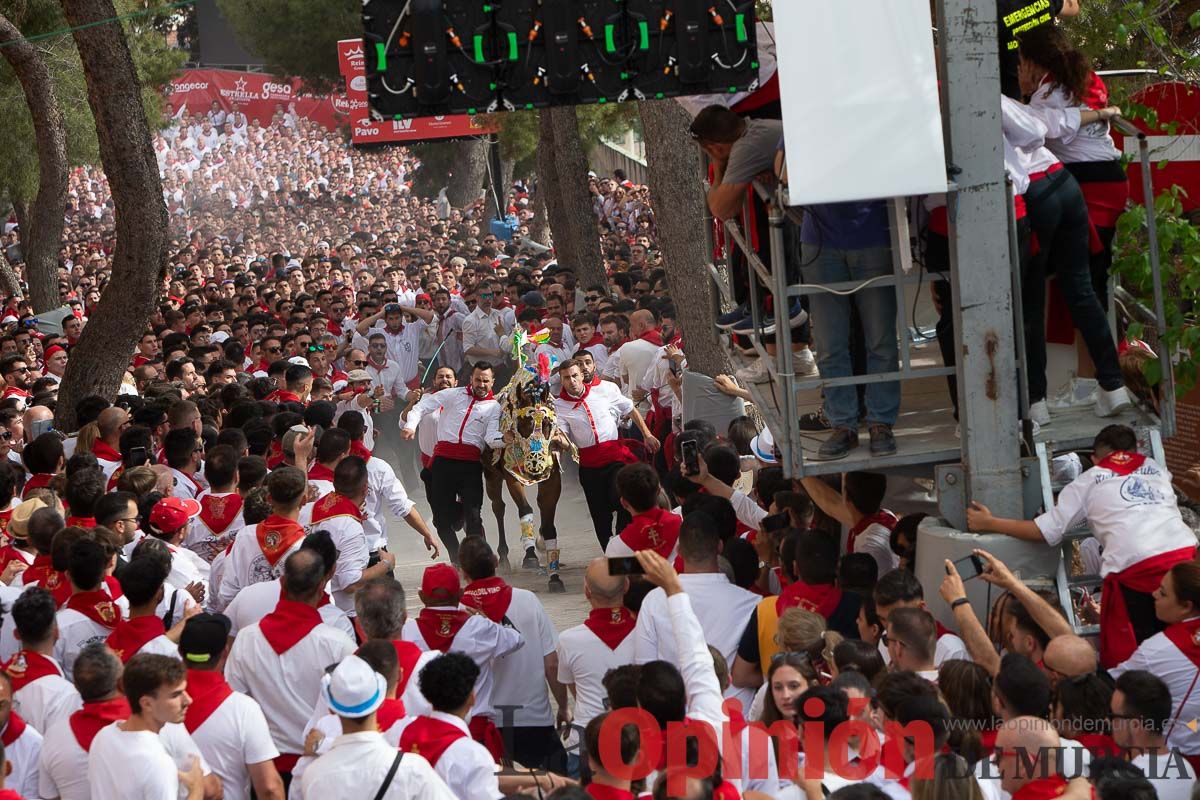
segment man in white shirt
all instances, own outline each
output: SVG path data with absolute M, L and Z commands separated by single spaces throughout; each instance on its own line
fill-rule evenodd
M 881 623 L 886 626 L 890 613 L 894 609 L 905 607 L 927 609 L 924 601 L 923 588 L 917 577 L 907 570 L 897 569 L 881 576 L 875 587 L 874 595 L 877 615 Z M 937 638 L 934 657 L 934 664 L 938 669 L 946 660 L 957 659 L 971 660 L 965 643 L 959 636 L 939 626 L 937 632 Z M 890 660 L 890 654 L 886 645 L 880 640 L 879 648 L 886 662 Z
M 451 295 L 447 289 L 437 289 L 432 296 L 432 304 L 436 315 L 433 324 L 435 331 L 435 346 L 441 346 L 439 360 L 440 366 L 449 368 L 456 376 L 461 372 L 463 365 L 463 325 L 466 315 L 451 306 Z
M 143 554 L 131 560 L 122 571 L 121 586 L 124 597 L 129 604 L 128 619 L 120 619 L 105 643 L 125 664 L 141 651 L 173 656 L 177 654 L 178 629 L 168 636 L 162 616 L 157 610 L 164 597 L 164 585 L 168 575 L 166 560 Z M 178 617 L 183 618 L 183 610 L 179 609 Z
M 12 709 L 13 687 L 6 673 L 0 673 L 0 740 L 7 755 L 8 766 L 11 770 L 6 778 L 6 785 L 22 796 L 32 798 L 38 796 L 38 774 L 37 767 L 43 740 L 41 733 L 27 723 Z
M 52 656 L 58 633 L 56 622 L 57 606 L 50 592 L 38 587 L 32 587 L 19 596 L 11 606 L 11 615 L 15 623 L 15 632 L 22 648 L 2 667 L 13 688 L 13 710 L 38 731 L 48 731 L 51 725 L 60 720 L 65 719 L 82 704 L 79 694 L 59 664 Z
M 227 548 L 237 531 L 245 526 L 242 510 L 243 500 L 237 491 L 238 479 L 237 467 L 239 455 L 230 445 L 218 445 L 209 449 L 205 456 L 204 471 L 210 489 L 203 491 L 198 499 L 202 510 L 192 524 L 184 542 L 185 547 L 199 555 L 203 560 L 211 564 L 216 555 Z
M 494 376 L 492 368 L 483 362 L 473 367 L 470 387 L 447 389 L 423 396 L 419 403 L 408 412 L 401 434 L 403 439 L 414 439 L 416 427 L 424 415 L 440 408 L 441 414 L 438 425 L 438 442 L 434 450 L 431 483 L 435 493 L 428 500 L 433 510 L 435 527 L 453 562 L 457 556 L 458 538 L 454 527 L 457 504 L 461 501 L 467 535 L 484 535 L 481 514 L 484 490 L 481 457 L 490 440 L 498 437 L 499 406 L 492 392 Z
M 331 747 L 305 769 L 301 781 L 301 797 L 305 800 L 323 800 L 334 797 L 391 798 L 395 800 L 453 800 L 456 796 L 422 756 L 416 753 L 405 753 L 386 743 L 377 726 L 377 713 L 387 696 L 387 680 L 356 655 L 348 655 L 322 683 L 322 693 L 329 706 L 341 721 L 342 735 L 335 739 Z
M 624 595 L 628 588 L 628 578 L 609 575 L 607 558 L 592 559 L 585 574 L 584 593 L 591 610 L 584 623 L 561 632 L 558 644 L 558 680 L 570 688 L 575 700 L 574 725 L 584 728 L 595 717 L 604 711 L 608 695 L 603 683 L 604 676 L 611 670 L 633 662 L 635 653 L 635 615 L 623 606 Z M 563 713 L 560 706 L 560 722 Z
M 353 652 L 354 642 L 343 633 L 323 622 L 317 608 L 323 596 L 326 565 L 319 553 L 301 549 L 287 557 L 284 568 L 282 597 L 275 611 L 241 631 L 234 641 L 225 669 L 226 678 L 233 689 L 249 695 L 258 702 L 269 722 L 273 741 L 282 754 L 275 762 L 279 772 L 288 780 L 293 766 L 304 750 L 302 732 L 314 709 L 320 689 L 320 681 L 324 668 Z
M 1170 690 L 1160 678 L 1147 671 L 1131 670 L 1118 675 L 1110 702 L 1113 739 L 1122 750 L 1130 754 L 1132 764 L 1141 769 L 1155 789 L 1160 800 L 1190 800 L 1196 776 L 1191 764 L 1177 752 L 1173 752 L 1166 744 L 1165 729 L 1171 719 L 1173 706 Z
M 203 449 L 202 442 L 191 428 L 169 430 L 163 441 L 163 456 L 175 479 L 172 495 L 176 498 L 194 500 L 202 491 L 204 487 L 195 479 L 202 463 Z
M 496 574 L 498 559 L 484 537 L 467 537 L 459 547 L 460 569 L 469 582 L 463 589 L 462 602 L 467 607 L 480 609 L 490 621 L 513 627 L 525 641 L 524 646 L 494 662 L 495 688 L 493 702 L 498 712 L 506 742 L 506 753 L 515 761 L 530 768 L 566 772 L 566 755 L 556 727 L 547 686 L 554 695 L 559 709 L 558 722 L 569 720 L 569 705 L 565 688 L 557 679 L 557 633 L 542 604 L 532 592 L 511 586 Z
M 868 553 L 875 559 L 880 577 L 899 566 L 899 558 L 890 548 L 890 533 L 898 518 L 881 506 L 887 490 L 887 477 L 880 473 L 850 472 L 842 476 L 842 492 L 838 492 L 821 479 L 811 475 L 802 480 L 803 487 L 815 504 L 827 515 L 835 519 L 848 529 L 845 553 Z
M 890 656 L 890 669 L 910 671 L 936 685 L 939 671 L 934 663 L 937 637 L 936 625 L 932 616 L 927 610 L 919 608 L 892 608 L 889 614 L 884 640 Z
M 505 385 L 511 373 L 507 363 L 507 354 L 501 349 L 500 342 L 501 338 L 511 333 L 512 326 L 506 324 L 504 316 L 499 310 L 494 308 L 495 291 L 489 286 L 480 290 L 476 295 L 477 303 L 475 310 L 468 315 L 462 324 L 462 343 L 465 362 L 472 367 L 482 364 L 491 367 L 500 386 Z
M 210 564 L 193 551 L 183 547 L 183 542 L 191 528 L 193 521 L 200 515 L 202 508 L 198 501 L 179 497 L 164 497 L 155 504 L 150 513 L 147 533 L 164 542 L 172 555 L 171 570 L 166 582 L 177 589 L 186 590 L 190 587 L 200 586 L 199 598 L 205 598 L 209 587 Z
M 394 578 L 386 577 L 369 582 L 355 595 L 356 621 L 367 641 L 384 641 L 389 643 L 396 652 L 399 672 L 397 680 L 396 695 L 402 701 L 409 716 L 426 715 L 431 709 L 425 697 L 421 694 L 417 677 L 424 666 L 440 654 L 439 650 L 424 650 L 414 643 L 402 638 L 404 625 L 408 620 L 404 588 Z
M 97 540 L 83 537 L 70 545 L 68 575 L 74 591 L 65 605 L 57 614 L 59 637 L 53 654 L 65 671 L 70 672 L 75 657 L 87 644 L 105 641 L 124 615 L 120 603 L 113 601 L 105 589 L 104 576 L 112 558 Z
M 198 614 L 188 619 L 181 634 L 178 651 L 187 665 L 188 693 L 192 701 L 185 714 L 184 724 L 223 786 L 225 800 L 248 800 L 252 788 L 256 798 L 284 799 L 284 786 L 273 761 L 280 753 L 272 740 L 266 719 L 259 705 L 247 695 L 232 690 L 222 674 L 229 646 L 230 623 L 227 617 L 217 614 Z
M 204 780 L 201 759 L 192 756 L 188 763 L 178 764 L 168 751 L 159 735 L 165 725 L 182 723 L 191 699 L 187 693 L 186 669 L 180 659 L 154 654 L 142 654 L 130 661 L 124 672 L 122 686 L 131 711 L 128 720 L 114 722 L 100 730 L 92 741 L 88 757 L 88 772 L 91 797 L 118 800 L 175 800 L 182 795 L 190 800 L 200 800 L 204 795 Z
M 640 309 L 630 314 L 630 340 L 622 345 L 620 349 L 618 378 L 624 394 L 638 403 L 642 403 L 648 394 L 639 388 L 639 384 L 663 343 L 656 327 L 655 313 L 647 309 Z M 641 408 L 649 409 L 648 403 Z

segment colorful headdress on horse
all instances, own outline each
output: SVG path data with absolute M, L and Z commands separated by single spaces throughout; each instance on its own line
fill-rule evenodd
M 548 356 L 544 353 L 538 356 L 536 363 L 531 364 L 525 350 L 527 345 L 539 345 L 549 341 L 550 333 L 548 329 L 542 328 L 529 333 L 519 325 L 514 331 L 512 339 L 512 356 L 518 365 L 518 369 L 525 368 L 542 382 L 547 382 L 558 359 Z

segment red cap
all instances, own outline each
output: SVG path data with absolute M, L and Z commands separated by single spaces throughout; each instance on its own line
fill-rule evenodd
M 431 298 L 429 294 L 425 293 L 420 293 L 415 296 L 415 300 L 424 300 L 431 303 Z
M 420 592 L 425 597 L 431 599 L 450 599 L 455 598 L 462 592 L 457 571 L 449 564 L 440 563 L 427 567 L 423 575 Z
M 176 532 L 182 528 L 192 519 L 199 515 L 201 508 L 200 503 L 194 500 L 175 497 L 166 497 L 161 500 L 152 508 L 149 520 L 150 524 L 157 530 L 167 534 Z
M 64 348 L 58 345 L 54 345 L 44 350 L 43 359 L 47 361 L 59 352 L 67 352 Z

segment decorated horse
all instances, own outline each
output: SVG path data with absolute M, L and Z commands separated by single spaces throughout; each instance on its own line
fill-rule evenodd
M 520 543 L 524 552 L 522 567 L 529 569 L 541 569 L 536 547 L 544 542 L 549 577 L 548 590 L 553 593 L 565 592 L 559 573 L 559 553 L 555 523 L 555 512 L 562 488 L 561 453 L 567 451 L 578 461 L 578 453 L 573 443 L 558 430 L 550 384 L 551 361 L 544 355 L 526 367 L 529 357 L 525 350 L 537 341 L 518 327 L 512 347 L 520 367 L 498 396 L 501 408 L 499 425 L 505 444 L 500 450 L 493 449 L 483 456 L 485 486 L 497 523 L 499 538 L 497 553 L 503 567 L 510 570 L 504 524 L 505 503 L 503 496 L 504 486 L 517 506 L 520 522 Z M 538 485 L 537 501 L 541 522 L 535 536 L 533 511 L 524 487 Z

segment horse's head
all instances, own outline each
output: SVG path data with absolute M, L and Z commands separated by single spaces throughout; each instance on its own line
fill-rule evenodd
M 513 471 L 518 471 L 528 480 L 538 482 L 550 476 L 555 464 L 550 445 L 556 426 L 556 419 L 547 384 L 526 383 L 516 393 L 516 407 L 512 413 L 514 440 L 506 449 L 506 465 Z

